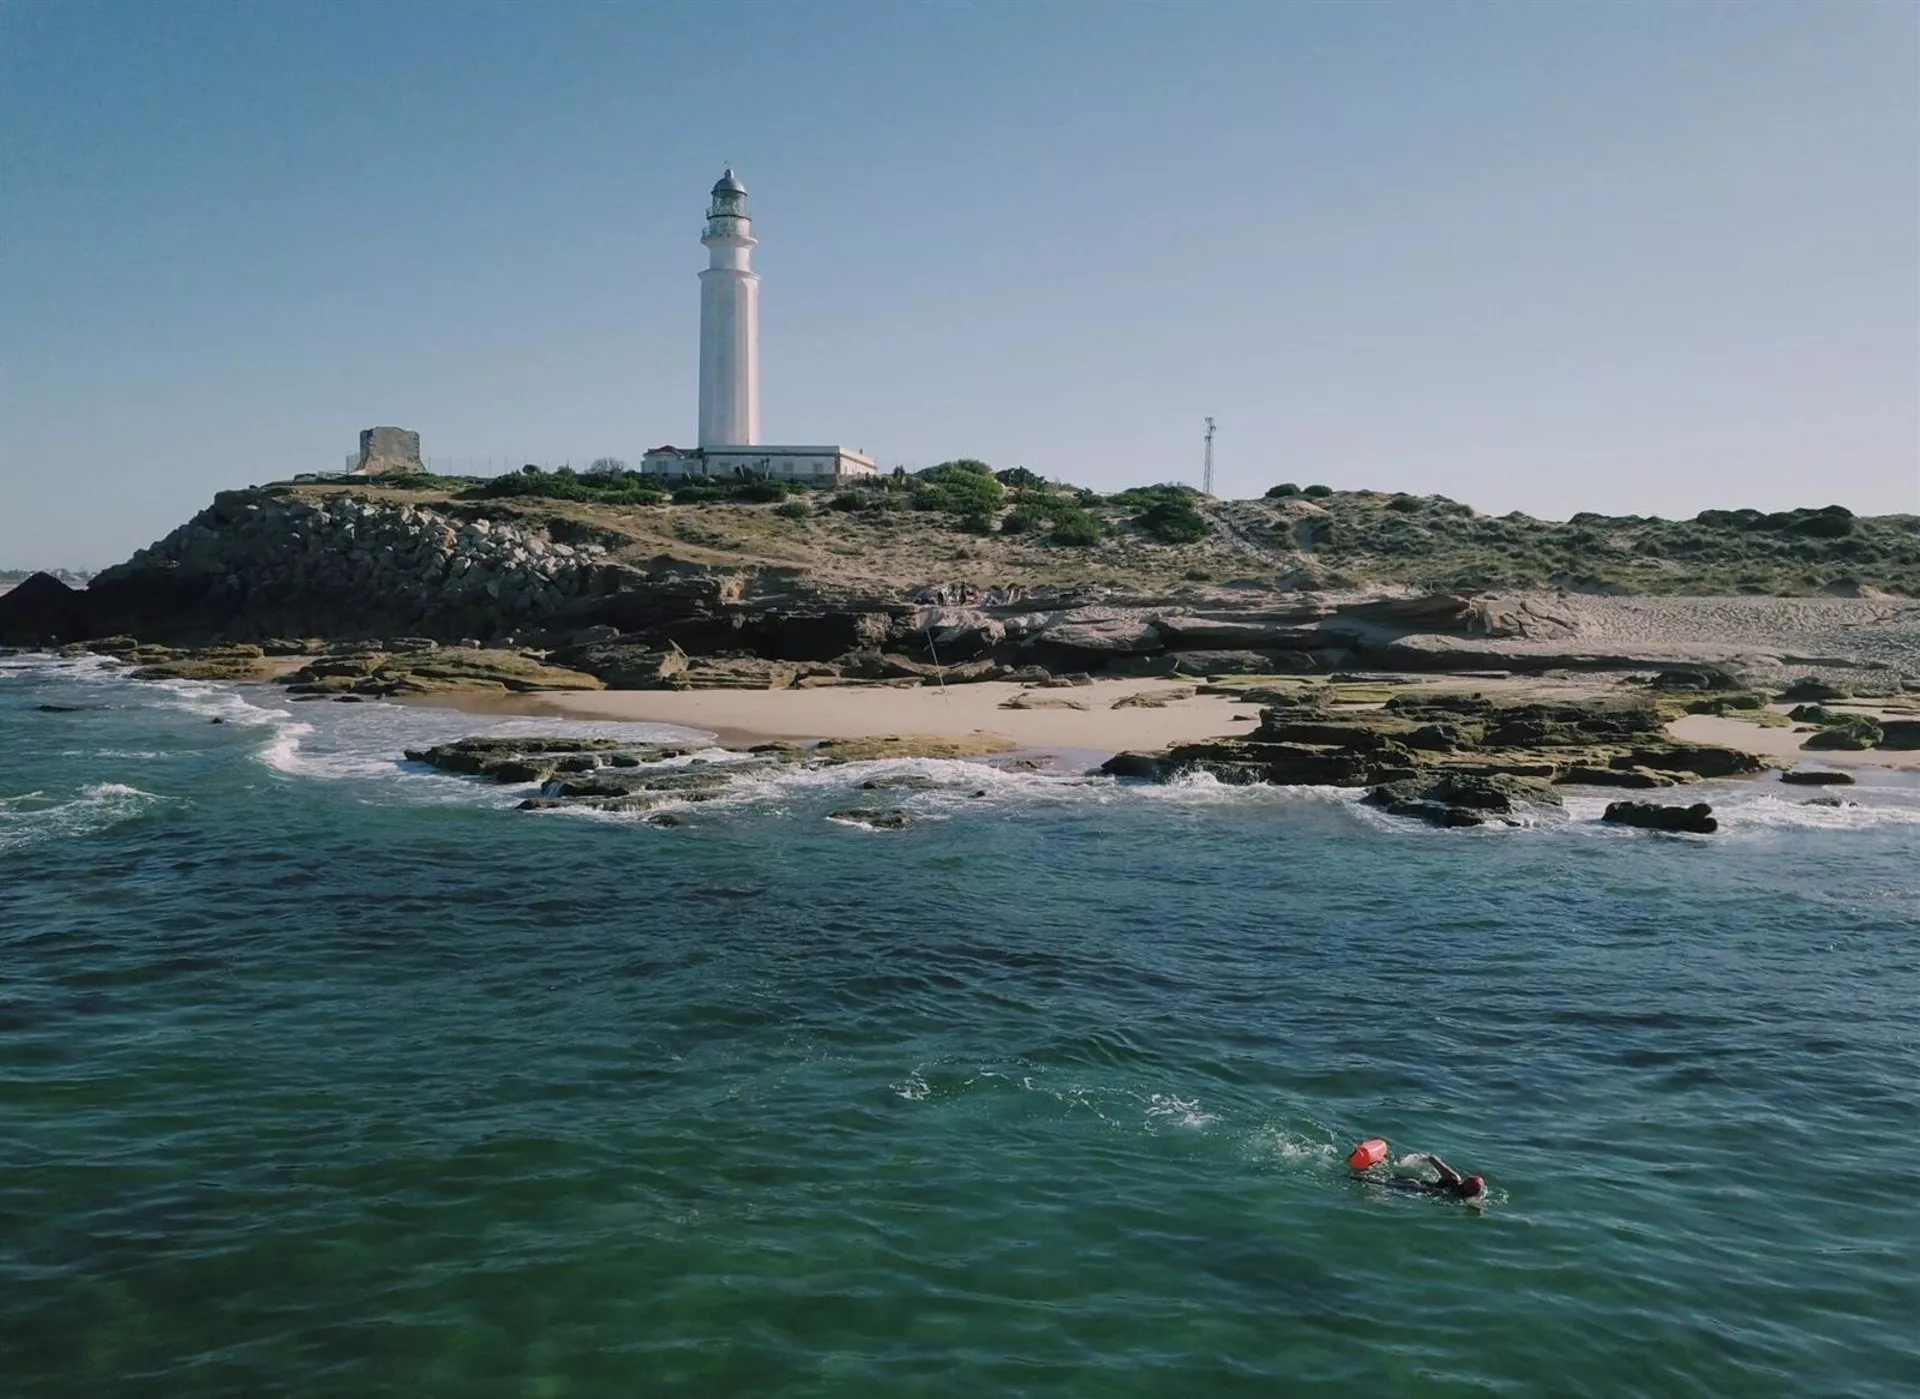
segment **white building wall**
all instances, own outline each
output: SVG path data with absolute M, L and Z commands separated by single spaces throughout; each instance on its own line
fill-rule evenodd
M 848 449 L 831 446 L 773 446 L 756 448 L 712 449 L 694 453 L 650 453 L 642 460 L 642 474 L 672 479 L 730 476 L 742 472 L 778 480 L 826 482 L 878 475 L 877 465 L 870 459 Z
M 699 387 L 699 443 L 701 447 L 751 445 L 759 442 L 758 349 L 758 276 L 742 267 L 713 267 L 701 272 L 701 337 Z M 725 249 L 715 248 L 716 260 Z

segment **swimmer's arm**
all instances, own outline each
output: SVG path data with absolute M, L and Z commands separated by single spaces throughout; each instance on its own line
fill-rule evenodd
M 1435 1154 L 1427 1154 L 1425 1158 L 1439 1173 L 1439 1184 L 1448 1187 L 1456 1187 L 1463 1183 L 1463 1177 Z

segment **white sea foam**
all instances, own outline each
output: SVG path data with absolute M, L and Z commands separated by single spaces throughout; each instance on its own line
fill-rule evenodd
M 1149 1096 L 1145 1115 L 1150 1123 L 1169 1123 L 1183 1127 L 1197 1129 L 1216 1123 L 1219 1119 L 1217 1115 L 1203 1110 L 1197 1100 L 1183 1099 L 1170 1094 L 1153 1093 Z
M 916 1068 L 903 1082 L 890 1085 L 891 1089 L 900 1097 L 909 1101 L 922 1101 L 928 1098 L 931 1091 L 927 1082 Z
M 1517 836 L 1633 839 L 1646 833 L 1602 823 L 1599 816 L 1619 792 L 1569 790 L 1564 809 L 1546 808 L 1521 816 L 1518 829 L 1500 822 L 1469 831 L 1433 829 L 1362 805 L 1364 789 L 1227 784 L 1204 772 L 1187 773 L 1164 785 L 1124 783 L 1096 772 L 1012 769 L 970 759 L 887 759 L 818 766 L 791 764 L 767 768 L 717 747 L 694 755 L 715 765 L 737 761 L 750 767 L 706 801 L 662 803 L 655 811 L 697 807 L 701 812 L 815 816 L 822 800 L 902 807 L 921 820 L 964 819 L 972 813 L 1129 805 L 1174 812 L 1318 810 L 1370 830 L 1412 838 L 1460 840 Z M 122 667 L 103 658 L 5 657 L 6 669 L 54 671 L 64 680 L 156 695 L 164 707 L 249 730 L 263 730 L 253 754 L 262 765 L 288 778 L 362 782 L 378 800 L 499 806 L 516 804 L 526 789 L 423 770 L 402 760 L 402 751 L 471 735 L 554 734 L 615 737 L 639 743 L 696 741 L 707 735 L 663 725 L 520 717 L 485 719 L 455 711 L 376 702 L 348 705 L 294 703 L 271 688 L 170 679 L 128 688 Z M 1705 800 L 1714 805 L 1722 840 L 1793 829 L 1839 831 L 1920 824 L 1920 787 L 1864 785 L 1837 789 L 1845 806 L 1810 805 L 1796 790 L 1765 782 L 1715 782 L 1656 794 L 1652 799 L 1668 804 Z M 924 778 L 927 787 L 861 790 L 863 782 L 902 776 Z M 593 819 L 643 824 L 650 813 L 568 812 Z M 693 762 L 691 756 L 667 760 L 673 767 Z
M 83 836 L 137 817 L 174 799 L 114 781 L 84 785 L 77 793 L 65 798 L 50 797 L 42 790 L 0 799 L 0 853 L 7 853 L 43 843 Z

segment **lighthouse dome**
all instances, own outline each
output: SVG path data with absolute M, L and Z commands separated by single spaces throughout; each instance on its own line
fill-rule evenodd
M 716 197 L 726 194 L 743 195 L 748 191 L 729 166 L 713 187 L 711 193 Z

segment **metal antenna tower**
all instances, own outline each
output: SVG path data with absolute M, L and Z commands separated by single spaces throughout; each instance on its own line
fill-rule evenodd
M 1205 420 L 1206 428 L 1204 442 L 1203 492 L 1209 496 L 1213 495 L 1214 480 L 1213 465 L 1213 442 L 1215 430 L 1215 420 L 1208 416 Z

